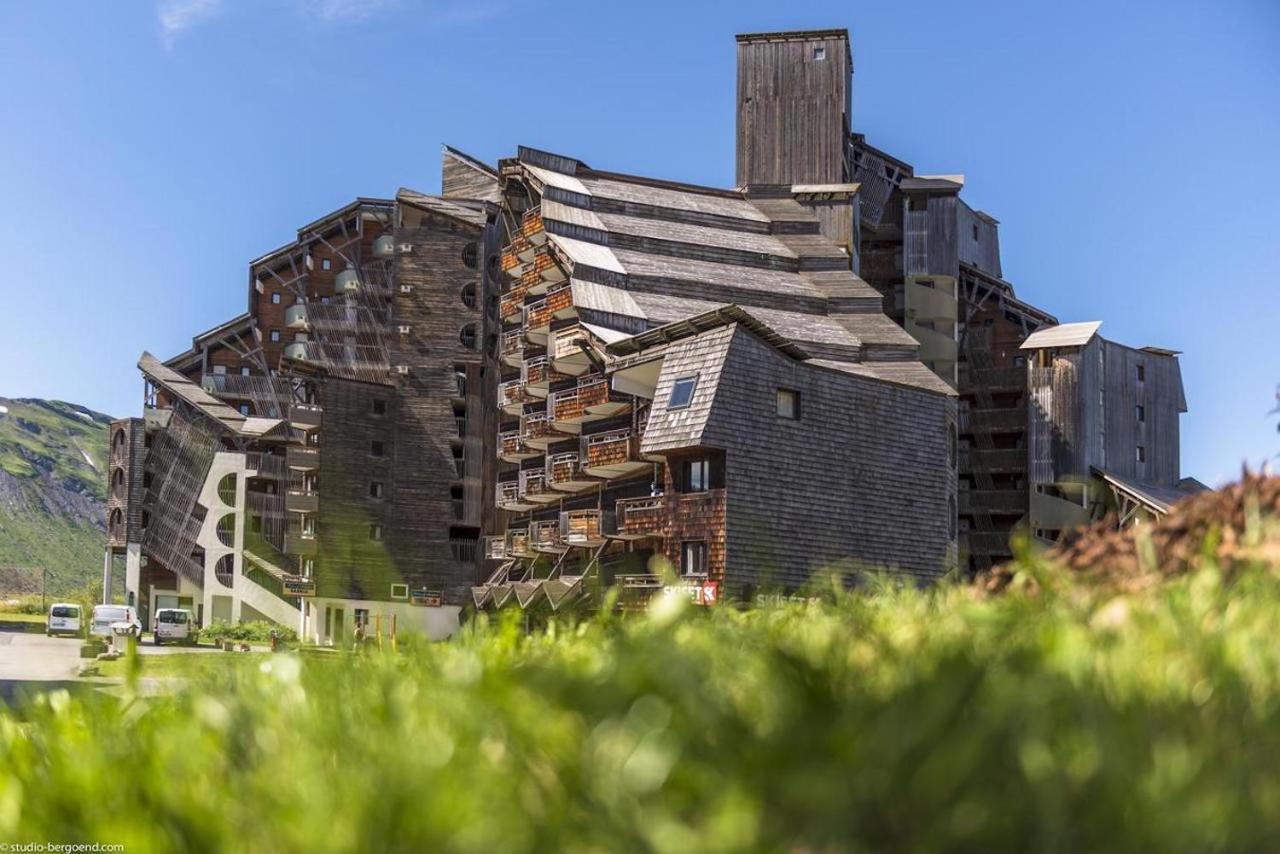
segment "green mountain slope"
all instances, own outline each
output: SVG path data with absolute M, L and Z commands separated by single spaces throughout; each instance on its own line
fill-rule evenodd
M 0 570 L 0 594 L 23 592 L 24 579 L 39 578 L 40 570 L 48 570 L 48 584 L 50 592 L 77 590 L 100 576 L 105 533 L 106 476 L 110 417 L 66 402 L 0 397 Z

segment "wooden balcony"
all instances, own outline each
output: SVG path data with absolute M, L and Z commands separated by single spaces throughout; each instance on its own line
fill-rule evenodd
M 958 416 L 958 429 L 962 432 L 982 433 L 1015 432 L 1024 431 L 1027 426 L 1027 412 L 1024 406 L 1006 409 L 975 409 L 967 412 L 961 411 Z
M 1012 489 L 1008 490 L 960 490 L 959 495 L 959 505 L 958 512 L 964 516 L 978 512 L 986 512 L 1000 514 L 1019 514 L 1027 512 L 1028 504 L 1028 492 L 1024 489 Z
M 584 472 L 581 466 L 579 454 L 574 451 L 549 455 L 547 461 L 548 483 L 554 489 L 564 492 L 580 492 L 595 487 L 599 482 Z
M 601 511 L 597 509 L 586 509 L 561 512 L 560 527 L 562 542 L 567 546 L 590 548 L 599 546 L 605 542 Z
M 513 291 L 503 296 L 500 303 L 500 317 L 502 321 L 510 323 L 520 322 L 524 308 L 524 301 L 525 297 L 524 293 L 520 293 Z
M 516 479 L 506 481 L 499 481 L 496 486 L 495 497 L 495 505 L 500 509 L 516 512 L 524 512 L 537 508 L 538 504 L 526 501 L 522 497 L 520 491 L 520 482 Z
M 625 499 L 621 499 L 616 502 L 617 538 L 631 540 L 665 536 L 669 526 L 669 517 L 668 502 L 664 495 Z
M 561 496 L 550 488 L 546 480 L 544 469 L 537 468 L 520 470 L 519 479 L 520 488 L 519 493 L 521 501 L 527 503 L 542 504 L 553 503 L 559 500 Z
M 499 384 L 499 404 L 503 411 L 510 415 L 522 415 L 524 405 L 535 400 L 526 391 L 521 379 L 513 379 Z
M 544 223 L 539 206 L 527 210 L 521 217 L 521 236 L 536 246 L 540 246 L 546 242 L 547 238 Z
M 557 261 L 549 246 L 545 246 L 538 248 L 530 269 L 538 279 L 537 283 L 531 285 L 530 293 L 535 294 L 545 293 L 550 287 L 565 282 L 567 278 L 567 274 Z
M 560 373 L 571 376 L 579 376 L 590 370 L 595 366 L 588 352 L 594 342 L 592 336 L 579 324 L 575 324 L 549 333 L 547 348 L 553 365 Z
M 550 360 L 545 354 L 526 359 L 522 364 L 522 379 L 524 383 L 526 393 L 536 398 L 547 398 L 550 384 L 572 378 L 560 373 L 554 369 Z
M 320 406 L 305 404 L 294 404 L 289 407 L 289 416 L 290 426 L 296 429 L 308 431 L 320 428 L 322 421 L 322 410 Z
M 521 262 L 516 252 L 513 248 L 509 247 L 504 249 L 501 255 L 501 268 L 504 273 L 510 274 L 510 271 L 517 270 L 521 267 Z
M 540 455 L 541 451 L 529 447 L 524 441 L 522 432 L 518 429 L 498 433 L 499 457 L 505 462 L 517 463 Z
M 515 234 L 508 248 L 515 253 L 521 263 L 526 263 L 532 261 L 536 248 L 535 244 L 521 234 Z
M 529 528 L 525 527 L 507 529 L 505 534 L 506 552 L 509 557 L 531 557 L 535 555 L 529 536 Z
M 530 542 L 534 551 L 559 553 L 567 549 L 562 540 L 559 519 L 532 522 L 529 531 Z
M 633 476 L 652 469 L 653 463 L 642 459 L 639 452 L 640 438 L 630 427 L 581 437 L 581 454 L 583 461 L 583 469 L 585 473 L 597 478 L 612 479 Z
M 569 438 L 566 434 L 558 430 L 544 412 L 525 413 L 522 419 L 522 437 L 527 446 L 546 452 L 550 444 Z
M 576 387 L 552 393 L 548 397 L 547 410 L 556 429 L 571 433 L 578 433 L 581 429 L 580 424 L 620 414 L 628 410 L 631 400 L 624 394 L 612 392 L 608 379 L 601 377 L 592 377 L 580 382 Z
M 526 345 L 522 329 L 517 329 L 502 333 L 499 350 L 500 360 L 506 365 L 512 367 L 521 367 L 525 357 Z
M 974 447 L 961 449 L 959 455 L 959 467 L 962 472 L 1018 473 L 1027 471 L 1028 453 L 1025 448 L 1005 449 L 988 449 Z
M 503 536 L 490 536 L 484 538 L 484 545 L 483 558 L 486 560 L 503 560 L 510 557 L 507 550 L 507 539 Z
M 315 534 L 305 532 L 296 524 L 290 524 L 284 536 L 283 545 L 283 550 L 285 554 L 307 557 L 314 557 L 318 550 L 317 540 Z

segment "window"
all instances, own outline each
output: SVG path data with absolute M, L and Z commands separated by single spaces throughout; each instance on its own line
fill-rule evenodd
M 370 525 L 369 533 L 370 539 L 375 541 L 379 541 L 383 540 L 383 526 L 379 524 Z
M 1140 423 L 1145 423 L 1145 407 L 1142 405 L 1136 405 L 1135 412 L 1136 416 L 1136 420 Z
M 367 629 L 370 624 L 369 609 L 354 609 L 354 621 L 355 625 Z
M 1140 445 L 1136 447 L 1136 458 L 1137 462 L 1141 463 L 1145 463 L 1146 459 L 1146 451 L 1145 446 Z
M 278 329 L 271 329 L 270 332 L 270 342 L 277 343 L 281 341 L 281 331 Z
M 271 295 L 271 303 L 276 305 L 281 304 L 281 294 L 277 292 Z
M 466 267 L 474 270 L 478 264 L 478 247 L 475 241 L 467 243 L 463 248 L 462 253 L 462 260 Z
M 476 292 L 476 287 L 474 283 L 465 285 L 461 292 L 460 298 L 463 304 L 470 308 L 475 308 L 477 303 Z
M 326 305 L 330 303 L 330 296 L 322 296 L 320 300 L 321 304 Z
M 214 375 L 225 375 L 227 370 L 225 365 L 214 365 L 213 370 Z
M 242 366 L 240 369 L 240 376 L 250 376 L 251 371 L 249 367 Z
M 321 260 L 321 268 L 326 271 L 331 270 L 332 264 L 331 259 L 326 258 Z
M 369 491 L 370 498 L 380 498 L 384 497 L 384 486 L 382 482 L 375 482 L 370 482 Z
M 800 420 L 800 395 L 798 391 L 787 389 L 777 389 L 777 417 L 793 420 Z
M 1145 366 L 1139 363 L 1136 367 L 1136 374 L 1137 382 L 1141 383 L 1145 381 Z
M 709 461 L 705 459 L 686 461 L 683 465 L 683 474 L 684 492 L 694 493 L 707 491 L 709 487 L 710 472 Z
M 404 600 L 408 598 L 408 585 L 403 583 L 396 583 L 390 585 L 390 595 L 392 599 Z
M 686 576 L 707 574 L 707 555 L 708 549 L 706 541 L 686 541 L 681 544 L 681 574 Z
M 251 413 L 249 404 L 241 404 L 238 408 L 240 414 L 246 417 L 249 417 Z
M 813 47 L 812 56 L 815 61 L 824 61 L 826 56 L 825 47 Z
M 384 456 L 384 443 L 381 441 L 371 441 L 370 451 L 371 455 L 376 457 L 380 457 Z
M 381 399 L 376 399 L 371 402 L 371 412 L 375 415 L 384 415 L 386 412 L 386 401 Z
M 459 335 L 459 340 L 463 347 L 473 350 L 476 349 L 476 329 L 474 324 L 469 324 L 464 326 Z
M 979 227 L 975 222 L 972 226 L 972 237 L 974 241 L 979 240 Z
M 697 382 L 697 376 L 677 379 L 673 385 L 668 405 L 668 409 L 678 409 L 688 407 L 691 402 Z

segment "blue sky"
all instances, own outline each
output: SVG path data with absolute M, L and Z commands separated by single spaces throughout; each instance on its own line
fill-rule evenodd
M 1068 320 L 1104 319 L 1103 333 L 1124 343 L 1181 348 L 1190 410 L 1183 420 L 1183 470 L 1214 483 L 1280 451 L 1272 408 L 1280 366 L 1280 2 L 871 3 L 522 3 L 440 0 L 124 0 L 0 4 L 0 250 L 4 312 L 0 324 L 0 395 L 58 397 L 118 415 L 139 411 L 142 384 L 133 365 L 144 348 L 166 358 L 189 345 L 191 335 L 245 310 L 248 260 L 287 241 L 296 227 L 359 196 L 386 196 L 400 186 L 437 191 L 440 145 L 448 142 L 493 162 L 523 143 L 571 154 L 600 168 L 724 186 L 733 184 L 734 32 L 847 26 L 854 42 L 854 128 L 926 173 L 966 173 L 966 199 L 1000 219 L 1004 269 L 1022 297 Z

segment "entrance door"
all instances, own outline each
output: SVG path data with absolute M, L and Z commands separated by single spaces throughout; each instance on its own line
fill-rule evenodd
M 327 632 L 335 645 L 340 645 L 344 636 L 344 624 L 345 614 L 343 608 L 327 608 L 326 625 Z

